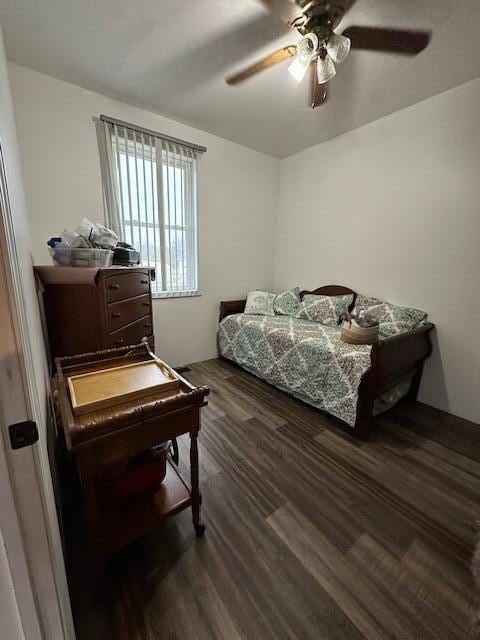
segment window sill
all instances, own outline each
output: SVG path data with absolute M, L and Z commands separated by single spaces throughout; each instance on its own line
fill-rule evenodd
M 176 292 L 154 293 L 152 291 L 152 299 L 157 300 L 173 299 L 184 298 L 188 298 L 201 297 L 201 293 L 197 291 L 193 292 Z

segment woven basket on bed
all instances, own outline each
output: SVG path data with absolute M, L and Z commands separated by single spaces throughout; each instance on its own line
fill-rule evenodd
M 378 341 L 379 331 L 379 325 L 368 327 L 362 327 L 353 319 L 343 321 L 341 335 L 341 340 L 350 344 L 372 344 Z

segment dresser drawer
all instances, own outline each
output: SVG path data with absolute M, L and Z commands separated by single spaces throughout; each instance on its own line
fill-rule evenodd
M 150 296 L 147 294 L 145 295 L 113 303 L 107 304 L 107 323 L 108 331 L 114 331 L 143 317 L 151 312 Z
M 138 344 L 144 336 L 149 337 L 153 334 L 153 328 L 151 316 L 148 315 L 116 331 L 110 333 L 108 339 L 108 347 L 117 347 Z
M 150 278 L 148 273 L 134 272 L 126 272 L 107 277 L 104 281 L 105 285 L 106 297 L 107 302 L 113 302 L 149 293 L 150 289 Z

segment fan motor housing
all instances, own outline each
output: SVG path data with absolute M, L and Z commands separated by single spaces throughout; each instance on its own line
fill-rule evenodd
M 302 36 L 312 31 L 316 34 L 320 40 L 326 41 L 333 30 L 339 23 L 344 16 L 345 10 L 341 4 L 334 2 L 327 2 L 323 0 L 314 0 L 307 2 L 297 2 L 302 10 L 302 14 L 292 22 L 292 26 L 296 28 Z
M 316 32 L 319 38 L 321 34 L 328 34 L 337 26 L 345 14 L 345 10 L 341 5 L 334 2 L 325 2 L 322 0 L 318 1 L 307 2 L 302 8 L 302 14 L 294 21 L 292 26 L 296 27 L 299 32 L 304 35 L 310 31 Z

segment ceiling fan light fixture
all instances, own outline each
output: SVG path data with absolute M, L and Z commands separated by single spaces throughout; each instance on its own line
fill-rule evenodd
M 334 63 L 330 57 L 327 55 L 323 58 L 319 57 L 317 60 L 317 82 L 320 84 L 324 84 L 333 78 L 336 74 L 336 69 Z
M 326 49 L 329 56 L 334 62 L 339 63 L 343 62 L 349 54 L 351 46 L 351 41 L 348 37 L 341 35 L 336 34 L 332 34 L 326 45 Z
M 313 33 L 309 33 L 304 36 L 297 46 L 297 54 L 288 69 L 289 73 L 299 82 L 302 81 L 307 71 L 309 65 L 317 53 L 319 44 L 318 37 Z

